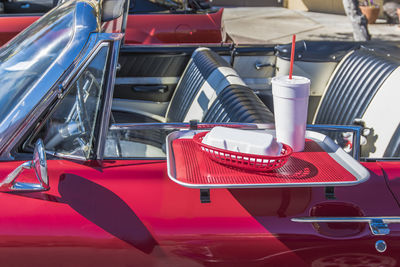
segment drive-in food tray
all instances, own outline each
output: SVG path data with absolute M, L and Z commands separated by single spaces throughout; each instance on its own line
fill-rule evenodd
M 171 180 L 185 187 L 202 189 L 219 188 L 239 188 L 272 187 L 337 186 L 345 186 L 354 185 L 366 181 L 369 177 L 369 172 L 357 161 L 349 155 L 328 137 L 320 133 L 309 131 L 306 132 L 306 143 L 304 152 L 299 152 L 293 153 L 286 164 L 280 168 L 269 172 L 250 172 L 222 165 L 210 159 L 198 146 L 193 140 L 193 136 L 202 131 L 177 131 L 167 135 L 167 148 L 168 174 Z M 267 130 L 269 133 L 274 134 L 273 130 Z

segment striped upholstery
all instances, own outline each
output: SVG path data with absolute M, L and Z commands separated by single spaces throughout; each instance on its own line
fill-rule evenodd
M 274 118 L 272 113 L 253 92 L 250 88 L 238 85 L 233 85 L 225 88 L 219 95 L 203 118 L 203 122 L 233 122 L 256 123 L 266 123 L 273 122 Z
M 169 122 L 183 122 L 188 111 L 195 98 L 202 87 L 207 80 L 214 71 L 221 67 L 229 67 L 229 64 L 218 55 L 209 49 L 207 48 L 197 48 L 195 51 L 176 88 L 166 115 L 166 120 Z
M 399 64 L 390 58 L 376 53 L 365 48 L 362 48 L 355 51 L 341 62 L 329 84 L 325 95 L 322 100 L 315 120 L 315 124 L 326 124 L 351 125 L 355 118 L 361 118 L 375 95 L 377 91 L 389 75 L 396 69 Z
M 399 62 L 395 59 L 384 54 L 380 54 L 372 50 L 362 47 L 344 58 L 337 68 L 326 90 L 315 118 L 314 123 L 321 124 L 352 125 L 355 119 L 359 118 L 366 123 L 366 127 L 371 129 L 371 134 L 366 137 L 367 143 L 361 147 L 361 155 L 364 157 L 400 157 L 400 126 L 396 129 L 392 129 L 399 125 L 399 116 L 393 105 L 393 99 L 398 97 L 397 83 Z M 334 138 L 338 137 L 331 135 Z

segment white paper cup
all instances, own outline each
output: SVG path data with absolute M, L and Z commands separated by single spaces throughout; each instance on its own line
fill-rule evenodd
M 288 76 L 281 76 L 272 78 L 272 88 L 274 107 L 274 111 L 276 134 L 277 140 L 290 146 L 291 146 L 294 152 L 304 151 L 306 125 L 308 105 L 308 101 L 310 89 L 310 80 L 307 78 L 299 76 L 294 76 L 290 80 Z

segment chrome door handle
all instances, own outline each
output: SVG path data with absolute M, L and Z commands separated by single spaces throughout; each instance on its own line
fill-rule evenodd
M 363 222 L 368 223 L 371 231 L 373 235 L 387 235 L 391 232 L 387 224 L 394 223 L 400 223 L 400 217 L 394 217 L 388 216 L 386 217 L 305 217 L 293 218 L 290 220 L 294 222 L 307 223 L 316 223 L 320 222 L 331 223 L 335 223 L 351 222 L 358 223 Z
M 275 68 L 275 65 L 271 63 L 263 63 L 257 62 L 256 64 L 255 62 L 255 67 L 258 71 L 259 70 L 264 67 L 269 67 L 269 66 L 273 68 Z

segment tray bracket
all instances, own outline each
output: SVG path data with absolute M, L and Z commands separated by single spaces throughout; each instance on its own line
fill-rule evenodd
M 327 187 L 325 187 L 325 196 L 327 200 L 332 200 L 336 199 L 335 192 L 335 188 L 332 186 L 333 187 L 329 186 Z
M 201 203 L 211 203 L 210 194 L 210 189 L 200 189 L 200 199 Z

